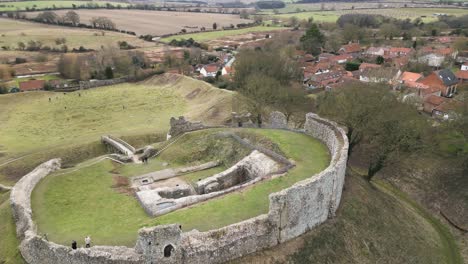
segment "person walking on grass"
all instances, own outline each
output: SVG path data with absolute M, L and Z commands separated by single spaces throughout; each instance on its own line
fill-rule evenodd
M 90 248 L 91 246 L 91 239 L 89 235 L 86 237 L 85 238 L 85 246 L 86 248 Z

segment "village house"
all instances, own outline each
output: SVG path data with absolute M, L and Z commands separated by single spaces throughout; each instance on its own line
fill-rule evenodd
M 363 71 L 369 68 L 380 68 L 381 66 L 381 65 L 369 63 L 361 63 L 359 67 L 359 70 L 362 71 Z
M 23 92 L 26 91 L 33 91 L 40 90 L 44 89 L 46 82 L 43 80 L 31 80 L 29 81 L 20 82 L 19 85 L 19 90 Z
M 352 57 L 356 57 L 360 55 L 362 51 L 362 49 L 359 43 L 350 43 L 346 45 L 343 45 L 338 51 L 339 54 L 349 54 L 354 56 Z
M 456 114 L 455 109 L 460 106 L 460 102 L 454 99 L 449 99 L 434 95 L 426 97 L 423 103 L 423 111 L 431 115 L 432 117 L 446 120 L 453 119 Z
M 457 79 L 458 77 L 459 83 L 468 83 L 468 70 L 466 71 L 458 71 L 456 74 Z
M 362 82 L 383 83 L 394 84 L 394 83 L 397 79 L 401 73 L 398 69 L 392 68 L 385 68 L 381 67 L 377 68 L 372 67 L 368 67 L 361 71 L 360 69 L 359 73 L 359 80 Z
M 382 47 L 369 47 L 364 53 L 365 55 L 370 56 L 376 56 L 374 57 L 380 56 L 384 56 L 387 51 L 388 53 L 388 48 Z
M 235 72 L 234 68 L 230 66 L 224 66 L 221 71 L 221 75 L 223 76 L 230 75 L 228 76 L 233 76 Z
M 352 60 L 353 58 L 353 56 L 349 54 L 341 54 L 343 55 L 338 55 L 330 57 L 329 58 L 330 62 L 334 63 L 343 64 L 347 62 Z
M 333 72 L 329 72 L 316 75 L 312 75 L 308 77 L 304 78 L 303 85 L 309 89 L 325 88 L 330 85 L 332 85 L 338 83 L 342 81 L 342 77 L 346 75 L 346 71 L 331 71 Z
M 463 71 L 468 71 L 468 62 L 466 62 L 462 64 L 460 70 Z
M 413 89 L 423 89 L 428 88 L 428 86 L 418 82 L 420 80 L 423 78 L 423 75 L 418 73 L 410 72 L 406 71 L 402 73 L 398 79 L 399 87 L 400 88 L 404 86 L 405 87 Z
M 423 111 L 427 113 L 432 115 L 434 110 L 438 106 L 440 105 L 448 99 L 440 96 L 434 95 L 430 95 L 425 98 L 423 104 Z
M 391 47 L 386 53 L 385 51 L 384 57 L 392 58 L 397 57 L 408 56 L 414 51 L 412 48 L 398 47 Z
M 204 77 L 216 77 L 216 75 L 219 70 L 219 66 L 216 64 L 210 64 L 203 66 L 200 71 L 200 74 Z
M 445 60 L 445 56 L 438 54 L 434 53 L 430 53 L 430 54 L 423 55 L 418 58 L 418 62 L 427 64 L 428 65 L 432 67 L 440 67 Z
M 441 96 L 447 97 L 451 97 L 455 94 L 457 90 L 458 78 L 454 75 L 452 71 L 448 69 L 442 69 L 444 70 L 435 71 L 420 81 L 420 83 L 427 85 L 430 88 L 434 88 L 440 91 Z

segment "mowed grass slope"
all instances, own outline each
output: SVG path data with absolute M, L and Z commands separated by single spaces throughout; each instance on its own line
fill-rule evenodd
M 279 27 L 256 26 L 247 28 L 230 30 L 222 30 L 206 32 L 195 33 L 189 34 L 185 34 L 174 36 L 166 37 L 161 39 L 162 42 L 168 43 L 174 39 L 178 40 L 185 39 L 189 39 L 191 38 L 198 42 L 204 42 L 225 37 L 239 35 L 256 32 L 265 32 L 284 29 L 285 28 Z
M 101 46 L 112 46 L 117 47 L 117 41 L 126 41 L 134 46 L 141 47 L 145 47 L 154 46 L 154 43 L 150 43 L 137 38 L 136 36 L 115 32 L 104 31 L 80 28 L 63 27 L 10 19 L 4 18 L 0 18 L 0 46 L 5 46 L 14 49 L 18 48 L 18 42 L 23 42 L 27 45 L 28 41 L 40 41 L 43 46 L 48 46 L 52 48 L 61 48 L 54 43 L 57 38 L 65 38 L 68 49 L 77 48 L 82 46 L 88 49 L 100 49 Z
M 347 175 L 340 207 L 335 218 L 331 219 L 302 236 L 272 248 L 232 262 L 235 263 L 330 263 L 337 264 L 360 263 L 401 263 L 424 264 L 457 264 L 461 262 L 454 261 L 448 256 L 444 245 L 448 239 L 453 241 L 453 237 L 443 238 L 438 231 L 427 218 L 412 206 L 408 206 L 406 202 L 384 192 L 369 183 L 359 176 Z
M 170 75 L 156 77 L 141 83 L 128 83 L 65 94 L 50 92 L 33 92 L 4 95 L 0 96 L 0 154 L 0 164 L 10 159 L 38 152 L 48 152 L 60 146 L 77 145 L 85 145 L 99 140 L 101 135 L 105 134 L 126 135 L 138 135 L 150 133 L 166 133 L 169 128 L 169 119 L 174 116 L 185 115 L 194 120 L 211 120 L 211 124 L 220 124 L 228 118 L 231 112 L 231 99 L 233 92 L 217 89 L 203 82 L 180 76 Z M 0 168 L 0 171 L 24 161 L 20 160 Z M 0 172 L 0 182 L 8 176 Z M 28 164 L 34 164 L 40 160 L 27 160 Z M 53 157 L 39 157 L 42 160 Z
M 138 168 L 133 164 L 129 169 L 114 164 L 110 161 L 105 161 L 64 174 L 60 171 L 42 180 L 34 191 L 32 202 L 34 217 L 40 233 L 47 233 L 50 240 L 67 245 L 73 239 L 79 241 L 87 235 L 91 235 L 95 244 L 105 244 L 134 246 L 138 229 L 145 226 L 152 226 L 160 224 L 179 223 L 185 231 L 196 229 L 204 231 L 218 228 L 268 212 L 269 203 L 268 194 L 285 188 L 324 169 L 329 164 L 329 155 L 325 146 L 317 140 L 303 134 L 279 130 L 249 130 L 249 133 L 275 142 L 284 154 L 295 161 L 297 166 L 282 177 L 258 183 L 242 191 L 233 193 L 155 218 L 148 217 L 133 196 L 123 192 L 115 184 L 114 177 L 118 175 L 125 177 L 139 175 L 146 172 L 145 165 Z M 171 166 L 179 167 L 180 157 L 173 156 L 175 153 L 195 155 L 199 148 L 204 149 L 199 155 L 208 155 L 202 141 L 195 135 L 180 140 L 155 160 L 149 160 L 154 169 L 160 169 L 163 161 L 169 161 Z M 218 129 L 209 133 L 218 133 Z M 185 175 L 190 179 L 194 175 Z M 207 175 L 196 175 L 196 177 L 203 177 Z M 192 158 L 187 156 L 181 160 Z

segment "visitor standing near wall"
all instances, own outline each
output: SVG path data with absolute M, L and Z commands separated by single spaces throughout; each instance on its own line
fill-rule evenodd
M 86 248 L 90 248 L 91 246 L 91 239 L 89 235 L 86 237 L 85 238 L 85 246 Z

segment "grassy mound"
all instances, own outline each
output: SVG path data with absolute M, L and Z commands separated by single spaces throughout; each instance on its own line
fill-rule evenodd
M 24 264 L 18 248 L 19 243 L 16 237 L 16 230 L 15 224 L 13 219 L 9 201 L 9 192 L 4 192 L 0 191 L 0 263 L 5 264 Z
M 164 75 L 136 84 L 124 84 L 65 94 L 50 92 L 34 92 L 4 95 L 0 96 L 0 164 L 19 157 L 23 158 L 7 165 L 0 166 L 0 182 L 10 184 L 40 163 L 51 158 L 60 157 L 82 161 L 82 157 L 73 157 L 73 153 L 82 152 L 90 153 L 87 157 L 102 154 L 97 142 L 102 134 L 125 135 L 137 143 L 148 143 L 136 139 L 135 135 L 143 135 L 147 139 L 155 138 L 154 133 L 166 133 L 169 127 L 169 120 L 171 116 L 185 115 L 192 119 L 204 121 L 210 119 L 215 124 L 223 123 L 230 116 L 232 92 L 216 89 L 206 83 L 185 77 L 170 75 Z M 95 142 L 93 146 L 83 146 Z
M 137 230 L 144 226 L 151 226 L 159 224 L 180 223 L 185 231 L 195 228 L 203 231 L 217 228 L 244 220 L 267 212 L 269 204 L 268 195 L 285 188 L 324 169 L 329 164 L 329 155 L 325 146 L 317 140 L 303 134 L 279 130 L 242 130 L 242 136 L 250 135 L 250 139 L 259 139 L 255 142 L 279 150 L 288 157 L 296 161 L 297 166 L 288 172 L 286 176 L 259 183 L 249 188 L 155 218 L 148 217 L 121 179 L 165 168 L 162 162 L 169 162 L 172 168 L 195 162 L 203 162 L 217 158 L 224 160 L 226 168 L 250 152 L 244 150 L 233 141 L 217 137 L 219 128 L 192 133 L 182 138 L 159 157 L 145 166 L 137 164 L 121 165 L 106 161 L 93 164 L 92 160 L 82 164 L 77 168 L 72 168 L 50 175 L 40 182 L 33 192 L 32 205 L 35 219 L 40 233 L 47 233 L 50 240 L 64 244 L 69 244 L 71 240 L 79 240 L 87 235 L 92 235 L 94 243 L 103 244 L 133 246 L 137 235 Z M 209 176 L 210 170 L 193 175 L 189 174 L 184 176 L 193 179 Z
M 357 176 L 347 176 L 343 198 L 336 217 L 323 224 L 307 234 L 281 245 L 236 261 L 233 263 L 286 263 L 406 263 L 461 263 L 452 261 L 447 255 L 444 244 L 446 239 L 441 237 L 437 230 L 428 218 L 417 209 L 405 202 L 376 188 Z M 450 236 L 448 240 L 454 240 Z

